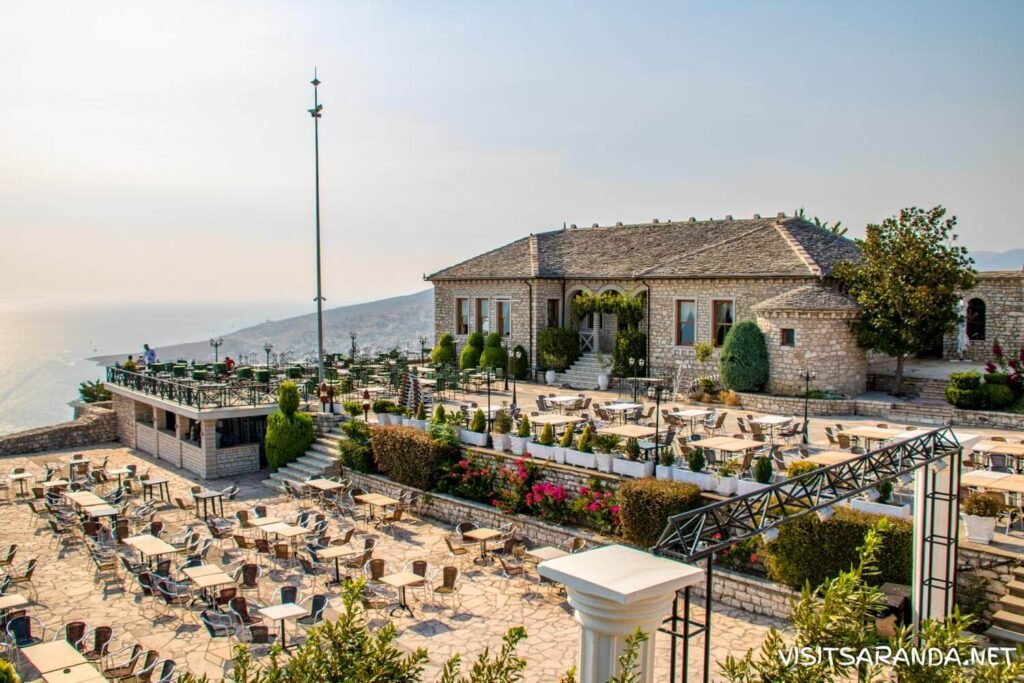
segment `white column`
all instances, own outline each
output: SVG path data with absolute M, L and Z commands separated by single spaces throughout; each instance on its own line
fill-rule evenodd
M 564 584 L 580 630 L 578 661 L 579 683 L 604 683 L 619 672 L 619 658 L 623 653 L 626 639 L 639 627 L 649 638 L 640 646 L 637 662 L 637 672 L 644 683 L 653 683 L 655 642 L 657 631 L 662 621 L 670 612 L 676 591 L 703 582 L 704 572 L 701 568 L 673 561 L 623 546 L 613 545 L 544 562 L 538 566 L 541 576 Z

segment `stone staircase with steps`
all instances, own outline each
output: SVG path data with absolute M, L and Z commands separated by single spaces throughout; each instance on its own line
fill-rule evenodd
M 337 462 L 338 442 L 343 437 L 339 429 L 334 428 L 330 432 L 318 435 L 304 455 L 273 473 L 262 482 L 264 486 L 279 493 L 284 493 L 283 481 L 287 480 L 292 483 L 298 484 L 314 476 L 335 476 L 339 471 L 339 466 Z
M 992 625 L 984 634 L 993 640 L 1015 644 L 1024 644 L 1024 567 L 1015 567 L 1013 571 L 1013 578 L 1007 585 L 1007 593 L 999 599 L 1000 609 L 992 616 Z
M 597 353 L 584 353 L 565 371 L 561 373 L 556 373 L 556 385 L 568 385 L 575 389 L 589 390 L 598 389 L 598 375 L 605 371 L 598 359 Z M 611 357 L 606 354 L 606 360 L 610 365 Z

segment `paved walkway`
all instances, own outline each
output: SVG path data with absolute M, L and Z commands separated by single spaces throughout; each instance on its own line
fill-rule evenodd
M 0 506 L 0 543 L 18 543 L 18 562 L 34 557 L 40 561 L 35 577 L 38 599 L 29 612 L 46 623 L 49 636 L 65 622 L 81 619 L 93 626 L 112 625 L 115 629 L 115 649 L 136 642 L 159 651 L 162 658 L 172 658 L 195 674 L 221 679 L 229 666 L 230 648 L 224 639 L 211 640 L 202 624 L 187 615 L 157 618 L 151 599 L 143 599 L 134 585 L 104 586 L 94 582 L 92 566 L 84 549 L 58 550 L 49 531 L 37 526 L 27 503 Z M 410 590 L 415 617 L 396 617 L 401 648 L 427 647 L 431 655 L 425 680 L 435 680 L 447 656 L 461 651 L 465 662 L 474 659 L 485 647 L 498 648 L 503 634 L 512 626 L 525 625 L 529 636 L 518 650 L 529 663 L 526 681 L 554 682 L 574 663 L 579 630 L 563 597 L 537 585 L 535 573 L 529 581 L 504 579 L 494 566 L 480 568 L 468 563 L 465 579 L 461 584 L 462 607 L 454 610 Z M 386 558 L 390 568 L 400 569 L 412 559 L 427 559 L 438 568 L 448 562 L 444 540 L 448 528 L 426 521 L 416 524 L 401 524 L 396 537 L 360 526 L 354 542 L 361 548 L 364 536 L 376 537 L 380 545 L 374 556 Z M 714 661 L 759 645 L 769 626 L 786 624 L 719 605 L 713 619 Z M 97 462 L 109 455 L 111 468 L 132 462 L 170 480 L 171 495 L 187 499 L 188 487 L 196 483 L 206 485 L 187 473 L 119 446 L 78 451 Z M 260 485 L 265 473 L 240 478 L 242 491 L 235 508 L 269 504 L 272 515 L 283 515 L 295 509 L 295 504 L 276 497 Z M 267 601 L 275 589 L 286 583 L 311 588 L 295 570 L 276 565 L 266 567 L 259 600 Z M 38 469 L 43 461 L 68 460 L 69 452 L 3 459 L 3 467 L 26 466 Z M 668 638 L 658 637 L 656 681 L 668 680 Z M 177 534 L 185 522 L 176 510 L 166 506 L 157 516 L 169 526 L 163 538 Z M 227 542 L 225 556 L 214 545 L 208 560 L 218 564 L 233 562 L 240 555 Z M 691 665 L 700 670 L 702 641 L 698 638 L 691 643 Z M 293 621 L 286 627 L 292 636 L 301 631 Z M 332 519 L 331 536 L 338 536 L 339 524 Z M 22 671 L 28 681 L 38 675 L 32 670 Z M 386 622 L 372 614 L 372 627 Z M 220 479 L 213 483 L 220 489 L 229 482 Z

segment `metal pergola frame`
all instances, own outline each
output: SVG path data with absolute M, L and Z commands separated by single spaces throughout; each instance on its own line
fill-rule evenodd
M 950 427 L 913 431 L 887 445 L 842 463 L 828 465 L 744 495 L 737 496 L 671 517 L 657 544 L 650 550 L 655 554 L 688 563 L 705 562 L 704 622 L 692 620 L 690 588 L 676 595 L 672 615 L 665 620 L 660 631 L 672 637 L 671 660 L 671 682 L 676 682 L 678 640 L 682 640 L 682 680 L 687 682 L 689 639 L 704 634 L 704 682 L 710 681 L 710 668 L 713 568 L 715 554 L 737 543 L 772 530 L 791 520 L 831 508 L 837 504 L 869 491 L 884 482 L 899 478 L 908 484 L 914 472 L 923 468 L 961 467 L 962 447 Z M 944 610 L 948 613 L 955 601 L 955 581 L 933 578 L 934 548 L 941 545 L 947 548 L 945 576 L 954 576 L 958 535 L 958 477 L 950 478 L 949 490 L 939 490 L 934 471 L 929 470 L 930 476 L 924 477 L 923 498 L 917 503 L 924 506 L 924 533 L 914 540 L 919 545 L 926 578 L 918 592 L 915 613 L 930 612 L 933 590 L 941 591 Z M 935 528 L 934 503 L 941 502 L 951 504 L 952 510 L 942 528 Z M 680 599 L 683 603 L 683 615 L 678 614 Z

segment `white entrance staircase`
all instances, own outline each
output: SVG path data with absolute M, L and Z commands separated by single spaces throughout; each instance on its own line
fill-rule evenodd
M 339 471 L 339 465 L 337 459 L 339 439 L 344 438 L 339 430 L 335 428 L 331 432 L 317 436 L 305 454 L 271 474 L 269 478 L 263 480 L 263 486 L 280 493 L 284 493 L 283 481 L 298 484 L 312 477 L 327 476 L 335 476 Z
M 556 384 L 561 385 L 566 384 L 575 389 L 592 390 L 598 388 L 598 375 L 605 370 L 600 363 L 596 353 L 584 353 L 565 371 L 561 373 L 556 373 Z M 610 355 L 604 354 L 605 361 L 610 367 L 611 359 Z

